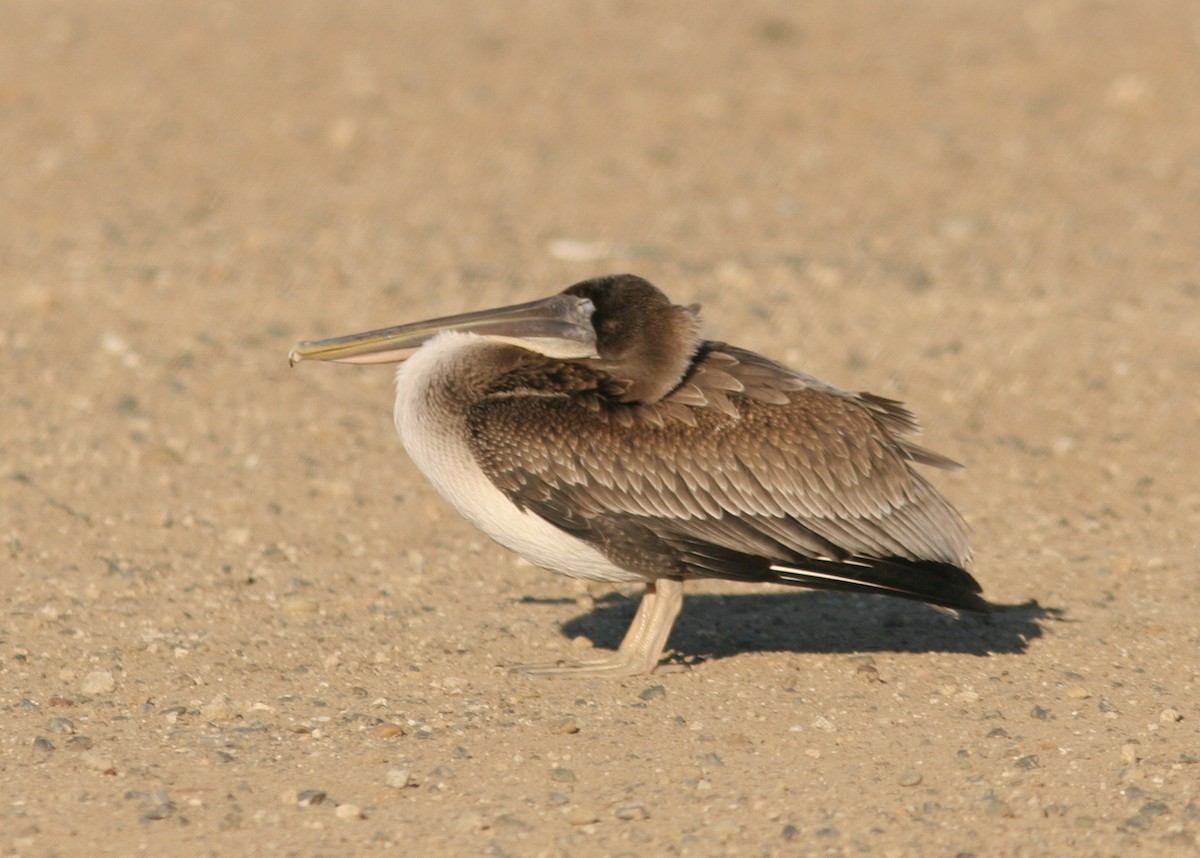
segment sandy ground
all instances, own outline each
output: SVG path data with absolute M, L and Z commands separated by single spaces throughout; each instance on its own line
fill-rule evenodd
M 1200 522 L 1200 11 L 1192 1 L 1124 2 L 635 4 L 631 3 L 29 3 L 0 9 L 0 711 L 0 848 L 4 855 L 943 855 L 1195 855 L 1200 827 L 1200 598 L 1196 560 Z M 694 586 L 671 644 L 674 670 L 628 681 L 513 679 L 496 666 L 616 645 L 634 608 L 633 593 L 588 588 L 524 565 L 458 520 L 408 462 L 390 428 L 391 382 L 387 369 L 286 364 L 293 341 L 542 296 L 587 276 L 624 269 L 648 276 L 681 302 L 703 302 L 710 331 L 848 387 L 906 399 L 927 424 L 927 444 L 969 464 L 964 474 L 934 475 L 974 527 L 977 575 L 994 601 L 1023 606 L 988 620 L 953 621 L 917 604 L 716 583 Z

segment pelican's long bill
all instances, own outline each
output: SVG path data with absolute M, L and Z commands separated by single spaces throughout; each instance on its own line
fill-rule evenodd
M 463 332 L 516 343 L 550 357 L 564 359 L 596 357 L 596 337 L 590 320 L 594 307 L 589 299 L 560 294 L 541 300 L 489 310 L 472 312 L 332 338 L 298 343 L 289 354 L 289 363 L 294 364 L 304 359 L 359 364 L 395 363 L 403 361 L 434 336 L 447 331 Z

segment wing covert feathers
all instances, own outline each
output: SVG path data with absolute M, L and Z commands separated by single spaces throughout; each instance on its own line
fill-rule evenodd
M 521 384 L 506 383 L 471 407 L 468 417 L 469 444 L 484 473 L 518 506 L 597 546 L 618 565 L 651 577 L 718 577 L 887 593 L 955 608 L 984 609 L 978 585 L 964 569 L 971 555 L 966 525 L 946 500 L 910 464 L 955 468 L 957 464 L 906 440 L 921 430 L 917 419 L 899 403 L 878 396 L 846 392 L 756 354 L 719 343 L 705 343 L 691 371 L 673 392 L 653 404 L 618 404 L 604 397 L 604 377 L 573 369 L 571 386 L 538 389 L 527 377 Z

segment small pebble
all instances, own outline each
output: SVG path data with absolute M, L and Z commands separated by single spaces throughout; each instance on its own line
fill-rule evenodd
M 836 727 L 830 719 L 824 716 L 817 716 L 811 723 L 811 727 L 828 732 L 836 732 Z
M 1183 721 L 1183 715 L 1177 710 L 1173 708 L 1165 708 L 1160 714 L 1160 720 L 1165 723 L 1173 723 Z
M 314 789 L 301 791 L 295 795 L 295 802 L 301 807 L 306 807 L 318 805 L 322 803 L 326 800 L 327 796 L 326 792 Z
M 335 815 L 338 819 L 347 820 L 356 820 L 363 819 L 364 815 L 361 807 L 355 804 L 348 803 L 338 805 L 335 809 Z
M 666 688 L 662 685 L 656 685 L 644 689 L 639 695 L 640 699 L 644 700 L 648 700 L 665 697 L 666 695 Z
M 551 769 L 550 776 L 552 781 L 563 783 L 576 782 L 576 777 L 575 773 L 572 769 L 560 768 Z
M 577 720 L 571 716 L 560 720 L 553 727 L 553 732 L 557 734 L 575 734 L 579 732 L 580 728 Z
M 45 752 L 50 752 L 56 749 L 53 743 L 49 738 L 42 736 L 35 737 L 33 744 L 33 748 L 38 751 Z
M 1014 812 L 1009 804 L 1000 800 L 992 799 L 987 802 L 986 812 L 988 816 L 997 817 L 1004 817 L 1006 818 L 1015 816 Z
M 548 804 L 551 806 L 564 806 L 569 803 L 570 799 L 566 794 L 558 792 L 550 792 L 548 799 Z
M 457 831 L 465 833 L 473 833 L 485 828 L 485 820 L 479 813 L 473 812 L 467 812 L 456 817 L 454 823 L 454 827 Z
M 618 819 L 630 821 L 638 821 L 646 819 L 650 816 L 644 806 L 640 804 L 623 805 L 615 809 L 614 814 Z
M 114 691 L 116 684 L 113 674 L 108 671 L 98 671 L 91 671 L 85 676 L 80 686 L 81 690 L 84 694 L 104 694 Z
M 392 768 L 387 771 L 385 775 L 385 784 L 389 787 L 396 789 L 402 789 L 410 785 L 411 781 L 411 771 L 407 768 Z
M 1122 762 L 1128 765 L 1135 765 L 1138 760 L 1137 749 L 1135 745 L 1131 744 L 1123 744 L 1120 750 L 1120 754 Z
M 73 734 L 75 731 L 73 722 L 68 718 L 59 716 L 50 719 L 47 724 L 47 728 L 51 733 L 66 734 Z
M 112 758 L 99 753 L 87 752 L 82 755 L 83 764 L 90 769 L 101 772 L 105 774 L 115 774 L 115 767 Z
M 148 822 L 165 819 L 171 816 L 175 810 L 175 805 L 168 801 L 146 809 L 140 815 L 140 821 L 144 822 Z
M 799 830 L 794 824 L 787 824 L 782 830 L 781 835 L 785 841 L 794 841 L 799 835 Z
M 883 680 L 874 664 L 868 663 L 862 663 L 857 666 L 855 673 L 858 678 L 870 683 L 883 683 Z
M 568 824 L 579 826 L 591 824 L 597 822 L 598 818 L 595 812 L 587 808 L 578 806 L 573 808 L 567 813 L 566 817 Z
M 66 746 L 69 750 L 78 751 L 85 751 L 89 750 L 93 747 L 94 743 L 90 737 L 81 735 L 75 735 L 66 741 Z
M 505 828 L 520 831 L 527 831 L 531 830 L 531 826 L 518 817 L 512 814 L 502 814 L 496 818 L 493 824 L 493 828 Z
M 201 708 L 200 713 L 203 718 L 208 721 L 217 722 L 229 720 L 233 718 L 234 712 L 228 695 L 223 694 L 219 694 Z
M 430 777 L 437 780 L 451 779 L 455 777 L 455 773 L 447 767 L 443 766 L 438 766 L 430 773 Z
M 918 785 L 922 782 L 923 778 L 921 774 L 917 772 L 905 772 L 900 778 L 898 782 L 900 786 L 910 787 Z
M 1014 764 L 1018 768 L 1024 770 L 1031 770 L 1039 767 L 1038 759 L 1036 755 L 1025 755 L 1016 759 Z
M 1040 706 L 1034 706 L 1030 711 L 1030 717 L 1040 720 L 1048 720 L 1051 715 L 1050 711 Z
M 386 723 L 376 726 L 372 731 L 375 736 L 379 738 L 391 738 L 397 736 L 402 736 L 406 734 L 401 726 L 393 723 Z
M 294 616 L 312 616 L 318 614 L 320 609 L 319 603 L 313 600 L 300 598 L 287 598 L 282 601 L 281 605 L 282 611 L 286 614 Z
M 1071 699 L 1079 700 L 1088 699 L 1091 695 L 1086 689 L 1081 686 L 1072 686 L 1066 690 L 1066 696 Z

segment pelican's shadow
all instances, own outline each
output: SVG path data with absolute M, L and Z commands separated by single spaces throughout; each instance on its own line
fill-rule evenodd
M 769 593 L 688 595 L 667 646 L 685 660 L 714 660 L 749 652 L 786 652 L 840 654 L 881 652 L 906 653 L 944 652 L 976 655 L 1024 653 L 1029 641 L 1042 636 L 1042 621 L 1052 621 L 1062 612 L 1033 602 L 998 607 L 995 613 L 984 615 L 963 613 L 960 618 L 944 615 L 922 604 L 883 597 L 809 591 Z M 594 609 L 563 624 L 563 632 L 570 637 L 585 636 L 599 648 L 616 649 L 628 628 L 640 598 L 613 593 L 598 599 Z

